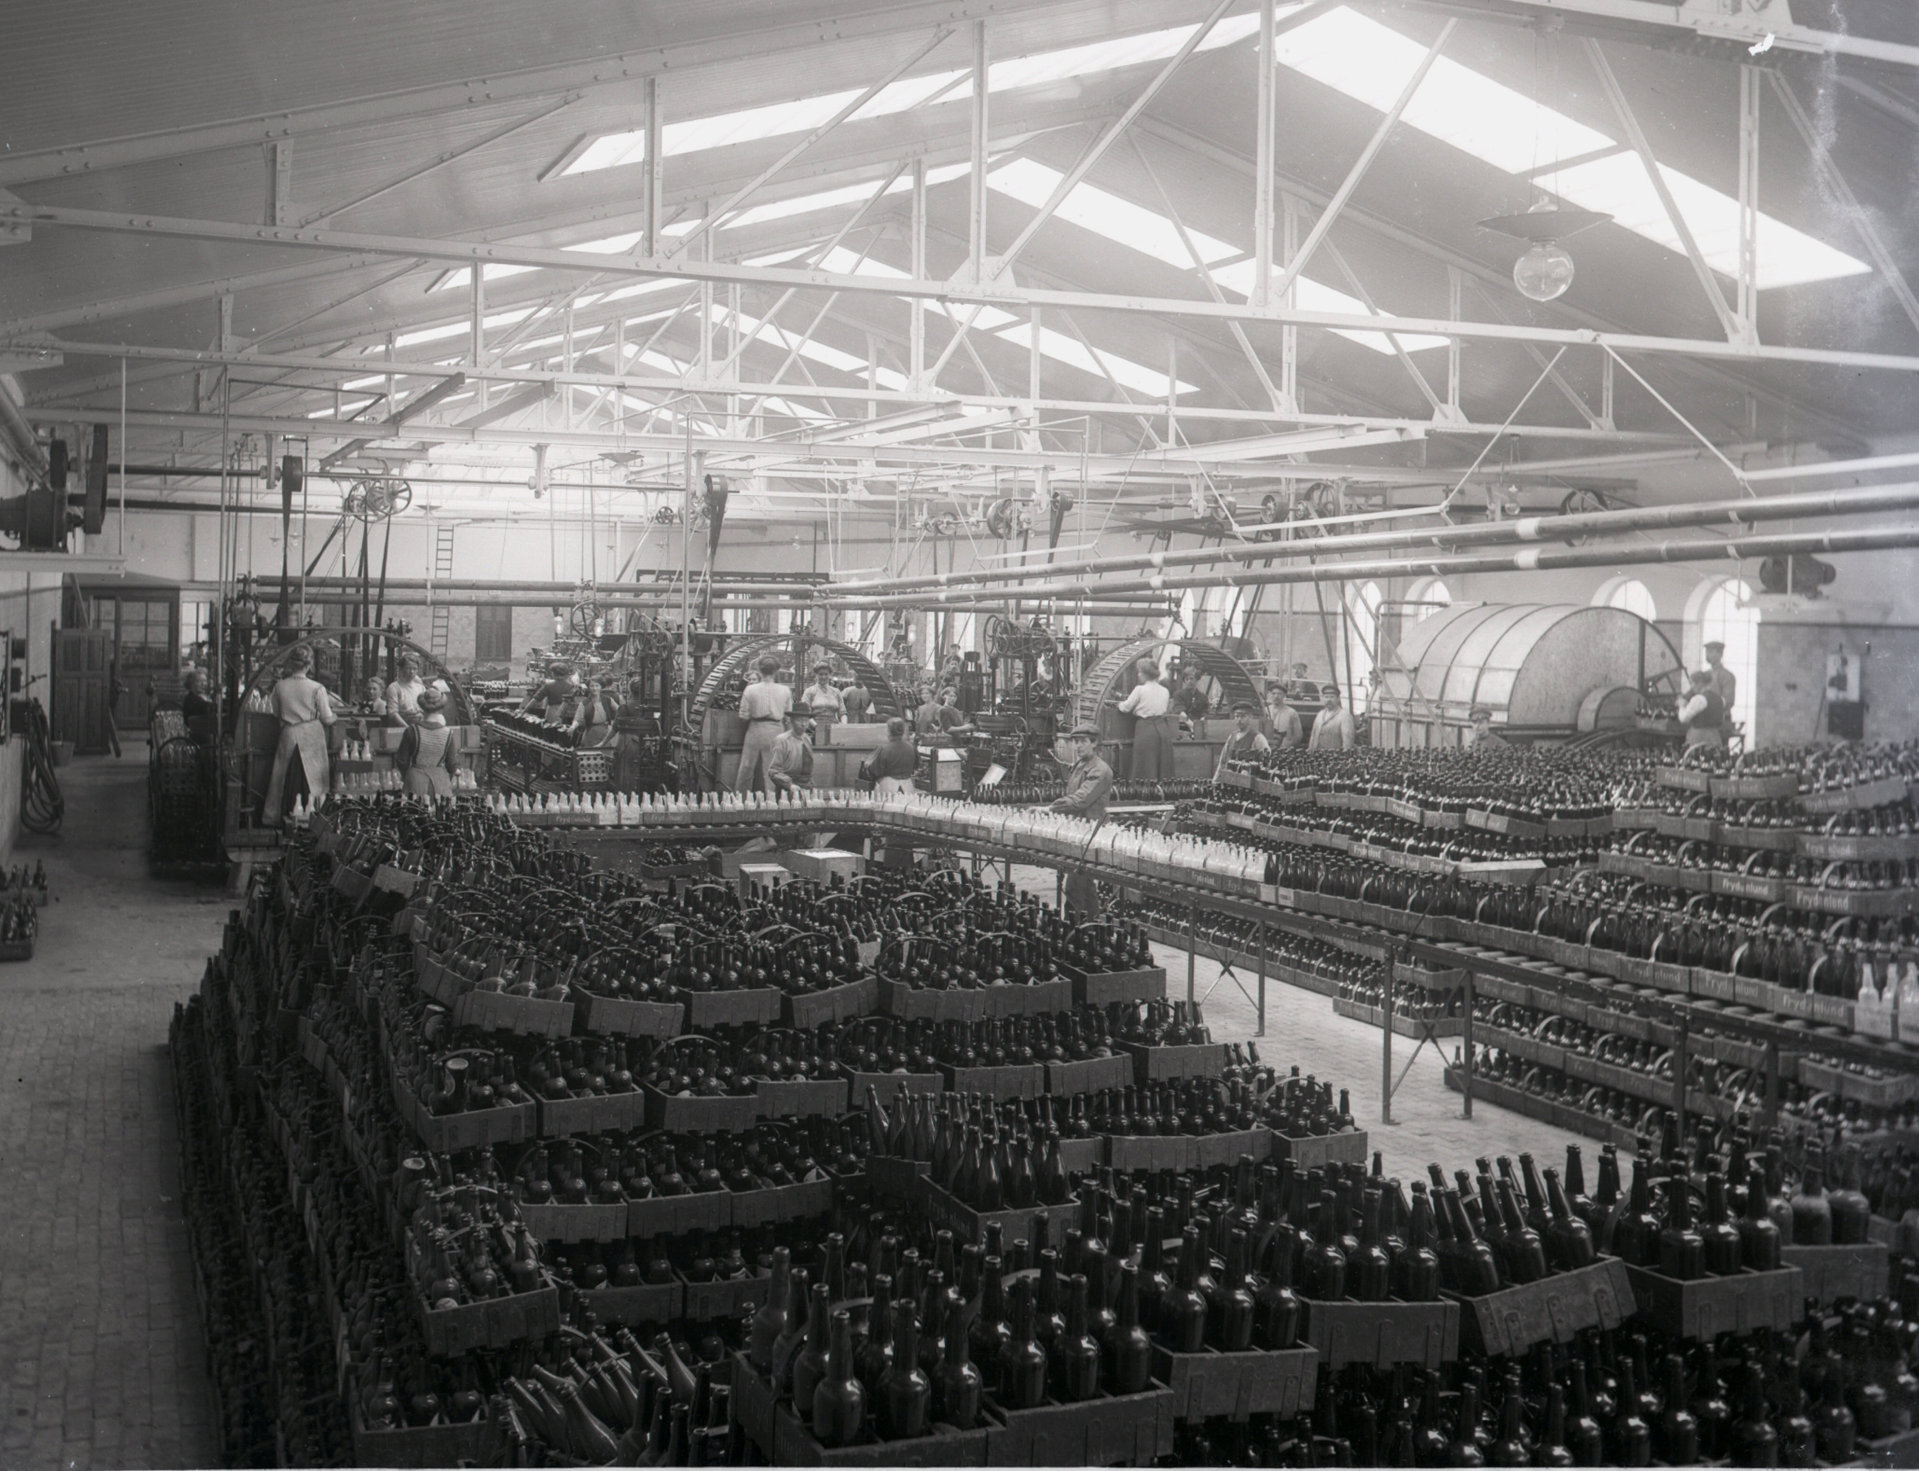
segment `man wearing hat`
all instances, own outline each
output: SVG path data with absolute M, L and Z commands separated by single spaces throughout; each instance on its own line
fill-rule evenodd
M 1356 744 L 1355 726 L 1353 716 L 1344 709 L 1338 688 L 1330 682 L 1322 688 L 1322 708 L 1315 718 L 1310 738 L 1310 748 L 1317 750 L 1325 749 L 1340 750 L 1349 749 Z
M 1704 654 L 1707 666 L 1706 671 L 1713 681 L 1714 688 L 1728 713 L 1734 709 L 1737 683 L 1736 676 L 1723 665 L 1724 643 L 1717 640 L 1704 643 Z
M 1491 730 L 1491 710 L 1484 706 L 1474 706 L 1470 712 L 1471 725 L 1467 748 L 1473 751 L 1490 751 L 1510 748 L 1509 743 L 1501 736 Z
M 1235 729 L 1223 743 L 1221 755 L 1214 774 L 1215 782 L 1222 778 L 1230 762 L 1247 760 L 1271 750 L 1271 745 L 1258 727 L 1258 709 L 1251 701 L 1240 701 L 1233 706 Z
M 1075 761 L 1068 774 L 1065 794 L 1050 804 L 1050 810 L 1091 818 L 1097 826 L 1105 820 L 1107 799 L 1114 781 L 1114 771 L 1098 754 L 1099 731 L 1089 724 L 1076 727 L 1070 735 Z M 1064 900 L 1068 912 L 1085 920 L 1096 920 L 1100 914 L 1100 905 L 1094 878 L 1081 869 L 1067 873 L 1064 888 Z
M 435 686 L 426 686 L 417 697 L 418 715 L 402 735 L 394 757 L 395 767 L 402 773 L 402 789 L 409 795 L 425 798 L 450 797 L 455 793 L 454 781 L 459 765 L 454 739 L 444 713 L 448 696 Z
M 1305 734 L 1300 715 L 1290 703 L 1287 686 L 1282 682 L 1275 682 L 1268 691 L 1268 719 L 1270 727 L 1269 748 L 1283 750 L 1298 748 L 1304 744 Z

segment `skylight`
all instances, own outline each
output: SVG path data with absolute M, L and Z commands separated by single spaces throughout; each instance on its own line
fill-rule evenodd
M 1182 47 L 1196 28 L 1190 24 L 992 63 L 988 69 L 988 94 L 1066 80 L 1169 57 Z M 804 132 L 826 123 L 865 89 L 852 89 L 798 100 L 745 109 L 667 125 L 662 130 L 662 150 L 670 156 Z M 895 115 L 938 103 L 971 100 L 970 74 L 963 68 L 903 79 L 880 90 L 851 120 L 866 120 Z M 560 171 L 565 176 L 644 161 L 644 129 L 598 136 Z M 1257 14 L 1222 18 L 1200 44 L 1199 50 L 1211 50 L 1241 41 L 1258 30 Z
M 1616 140 L 1442 55 L 1402 114 L 1405 123 L 1508 173 L 1525 174 L 1536 168 L 1619 146 Z M 1283 34 L 1277 41 L 1277 58 L 1284 65 L 1385 113 L 1426 56 L 1426 47 L 1381 23 L 1342 6 Z M 1636 153 L 1624 152 L 1540 175 L 1539 185 L 1580 207 L 1612 213 L 1621 226 L 1675 252 L 1684 250 Z M 1865 273 L 1868 265 L 1764 213 L 1760 216 L 1759 286 L 1778 287 Z M 1669 167 L 1661 170 L 1708 263 L 1729 277 L 1738 274 L 1737 202 L 1726 194 Z
M 1054 216 L 1151 256 L 1180 269 L 1191 269 L 1192 259 L 1172 219 L 1082 181 L 1069 193 Z M 1018 158 L 988 174 L 988 186 L 1036 209 L 1043 207 L 1063 179 L 1062 173 L 1030 159 Z M 1208 266 L 1242 253 L 1240 249 L 1190 228 L 1185 233 Z
M 1167 375 L 1115 354 L 1099 351 L 1097 360 L 1077 338 L 1050 330 L 1041 330 L 1040 349 L 1041 355 L 1102 377 L 1102 361 L 1113 380 L 1161 399 L 1168 395 Z M 952 307 L 941 301 L 918 299 L 920 309 L 958 323 L 971 322 L 972 331 L 988 333 L 1030 350 L 1031 338 L 1025 320 L 992 305 Z M 904 279 L 907 273 L 869 258 L 862 260 L 850 251 L 838 246 L 822 260 L 822 268 L 830 272 Z M 1179 383 L 1176 393 L 1194 392 L 1193 385 Z
M 1040 351 L 1044 356 L 1102 377 L 1107 376 L 1123 387 L 1161 400 L 1168 396 L 1170 379 L 1165 374 L 1113 353 L 1089 348 L 1076 337 L 1042 327 L 1040 333 Z M 994 334 L 1002 340 L 1030 350 L 1033 332 L 1029 323 L 1019 322 Z M 1182 394 L 1195 391 L 1195 385 L 1179 382 L 1171 384 L 1171 393 Z
M 395 340 L 396 346 L 404 347 L 461 335 L 470 331 L 470 323 L 462 320 L 435 326 L 427 327 L 400 334 Z M 516 324 L 532 314 L 531 307 L 486 315 L 483 320 L 484 329 L 491 330 Z
M 1054 216 L 1184 270 L 1192 270 L 1192 258 L 1171 218 L 1083 182 L 1070 192 Z M 1036 208 L 1042 207 L 1065 177 L 1058 170 L 1022 157 L 987 175 L 989 186 Z M 1248 258 L 1220 268 L 1216 263 L 1245 253 L 1241 248 L 1188 228 L 1191 243 L 1211 267 L 1215 282 L 1250 299 L 1255 262 Z M 1361 300 L 1302 276 L 1297 283 L 1296 301 L 1304 309 L 1362 316 L 1375 315 Z M 1392 342 L 1382 333 L 1335 329 L 1342 336 L 1372 350 L 1392 355 Z M 1401 333 L 1400 342 L 1409 352 L 1447 345 L 1444 337 Z
M 1301 275 L 1295 283 L 1295 301 L 1300 310 L 1359 316 L 1377 316 L 1360 299 Z M 1214 279 L 1224 289 L 1250 299 L 1254 284 L 1255 261 L 1248 259 L 1214 270 Z M 1386 333 L 1334 328 L 1329 331 L 1381 354 L 1393 355 L 1394 348 Z M 1442 336 L 1403 333 L 1397 334 L 1401 345 L 1409 353 L 1447 345 L 1448 339 Z
M 804 338 L 772 324 L 764 325 L 750 314 L 740 313 L 736 320 L 728 309 L 714 304 L 710 319 L 718 326 L 735 326 L 743 334 L 751 334 L 758 328 L 757 342 L 774 346 L 788 352 L 797 351 L 799 355 L 841 372 L 863 376 L 867 373 L 868 363 L 864 358 L 809 338 Z M 876 383 L 890 389 L 903 390 L 909 386 L 904 375 L 884 367 L 875 367 Z

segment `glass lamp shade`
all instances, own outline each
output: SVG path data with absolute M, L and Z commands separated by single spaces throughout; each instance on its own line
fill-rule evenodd
M 1575 268 L 1573 257 L 1554 240 L 1534 242 L 1516 261 L 1513 271 L 1513 280 L 1518 290 L 1529 299 L 1543 302 L 1558 298 L 1568 290 L 1574 278 Z

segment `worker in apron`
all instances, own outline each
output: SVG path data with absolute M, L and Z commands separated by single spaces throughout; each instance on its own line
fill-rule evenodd
M 1065 795 L 1051 803 L 1048 810 L 1092 819 L 1095 833 L 1107 816 L 1107 800 L 1115 780 L 1112 768 L 1098 755 L 1099 732 L 1095 726 L 1085 724 L 1072 731 L 1070 739 L 1075 760 L 1068 773 Z M 1084 922 L 1099 920 L 1102 908 L 1093 874 L 1074 866 L 1067 871 L 1062 890 L 1067 915 Z
M 453 797 L 455 774 L 459 768 L 454 732 L 445 719 L 446 694 L 429 685 L 416 696 L 417 716 L 402 735 L 394 759 L 396 768 L 402 773 L 402 788 L 407 795 L 424 798 Z
M 1727 708 L 1718 691 L 1712 671 L 1708 669 L 1691 673 L 1688 699 L 1678 708 L 1678 717 L 1685 728 L 1684 744 L 1689 747 L 1703 745 L 1725 748 L 1726 742 Z
M 1171 780 L 1173 775 L 1173 746 L 1175 727 L 1171 693 L 1162 681 L 1157 667 L 1149 660 L 1142 660 L 1139 667 L 1140 681 L 1117 707 L 1120 713 L 1135 716 L 1134 740 L 1130 776 L 1133 781 L 1158 782 Z
M 793 709 L 792 690 L 778 679 L 779 660 L 767 654 L 758 661 L 759 680 L 747 686 L 741 694 L 738 712 L 746 727 L 734 785 L 736 791 L 773 790 L 767 778 L 774 745 L 781 738 L 785 716 Z
M 637 677 L 629 681 L 627 697 L 614 714 L 612 743 L 615 751 L 612 778 L 615 791 L 638 792 L 660 785 L 661 767 L 657 759 L 661 729 L 658 718 L 645 702 L 645 681 Z
M 276 827 L 284 817 L 287 778 L 294 760 L 298 760 L 308 793 L 317 799 L 328 793 L 330 781 L 329 741 L 335 718 L 326 687 L 310 676 L 313 656 L 309 646 L 298 645 L 288 657 L 287 671 L 276 683 L 268 700 L 281 727 L 262 811 L 262 824 Z

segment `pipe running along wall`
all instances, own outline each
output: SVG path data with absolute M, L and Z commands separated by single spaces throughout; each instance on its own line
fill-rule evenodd
M 1757 499 L 1748 497 L 1611 511 L 1524 517 L 1508 521 L 1436 526 L 1323 537 L 1303 536 L 1290 540 L 1089 559 L 1045 567 L 1048 576 L 1069 576 L 1199 565 L 1223 561 L 1257 561 L 1311 557 L 1357 551 L 1492 544 L 1527 541 L 1572 541 L 1592 536 L 1720 524 L 1743 525 L 1808 516 L 1853 516 L 1919 508 L 1919 482 L 1794 494 Z M 1006 569 L 981 569 L 960 573 L 832 583 L 832 593 L 892 593 L 991 584 L 1015 588 Z M 1309 532 L 1311 523 L 1296 523 L 1299 530 Z
M 1842 553 L 1919 547 L 1919 524 L 1891 528 L 1811 532 L 1731 538 L 1697 538 L 1588 547 L 1533 547 L 1507 554 L 1442 556 L 1433 558 L 1359 560 L 1262 571 L 1235 569 L 1198 575 L 1097 583 L 1047 584 L 1022 590 L 1021 596 L 1030 599 L 1070 599 L 1100 593 L 1108 595 L 1137 591 L 1170 592 L 1212 587 L 1296 583 L 1336 583 L 1361 579 L 1721 561 L 1803 553 Z M 921 592 L 870 599 L 863 607 L 948 606 L 947 599 L 976 595 Z M 842 606 L 837 600 L 828 600 L 826 607 Z

